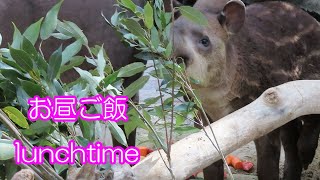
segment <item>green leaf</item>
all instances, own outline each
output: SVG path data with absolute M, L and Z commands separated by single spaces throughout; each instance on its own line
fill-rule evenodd
M 43 23 L 41 27 L 40 34 L 41 39 L 44 40 L 48 39 L 54 31 L 56 29 L 58 21 L 58 13 L 62 4 L 63 0 L 59 0 L 61 1 L 58 3 L 50 9 L 46 15 L 46 16 Z
M 12 48 L 13 47 L 10 47 L 10 51 L 12 58 L 16 61 L 19 66 L 24 68 L 27 72 L 29 72 L 33 70 L 33 63 L 30 57 L 25 51 Z
M 23 37 L 22 46 L 22 50 L 26 52 L 32 56 L 32 57 L 36 57 L 38 54 L 38 53 L 35 48 L 31 41 L 27 38 L 25 37 Z
M 13 41 L 11 47 L 16 49 L 20 49 L 21 44 L 23 39 L 23 37 L 21 33 L 14 23 L 13 24 L 14 28 Z
M 129 96 L 128 97 L 128 98 L 132 98 L 148 81 L 149 80 L 149 76 L 143 76 L 141 77 L 137 80 L 132 83 L 125 89 L 124 88 L 123 95 Z
M 28 136 L 32 136 L 36 134 L 36 131 L 33 130 L 29 128 L 30 129 L 24 129 L 21 131 L 23 135 Z
M 125 146 L 128 146 L 125 135 L 122 129 L 119 127 L 117 123 L 111 121 L 107 121 L 109 122 L 108 124 L 109 130 L 110 128 L 111 133 L 116 140 L 120 143 Z
M 180 6 L 179 9 L 181 13 L 181 15 L 188 19 L 189 20 L 195 23 L 203 26 L 207 26 L 208 25 L 208 21 L 206 17 L 198 10 L 192 7 L 188 6 Z
M 104 83 L 100 85 L 103 87 L 107 87 L 108 85 L 113 83 L 116 82 L 118 75 L 119 71 L 117 71 L 113 72 L 112 74 L 110 74 L 101 81 L 101 83 Z
M 133 0 L 121 0 L 121 4 L 125 7 L 129 9 L 133 12 L 137 11 L 136 10 L 136 5 L 131 1 Z
M 14 85 L 8 81 L 4 81 L 0 83 L 0 88 L 3 90 L 1 91 L 6 93 L 2 93 L 3 98 L 8 102 L 3 102 L 5 103 L 10 102 L 10 103 L 15 100 L 17 96 L 16 92 L 16 88 L 15 85 Z
M 145 125 L 144 124 L 139 117 L 131 117 L 129 121 L 125 123 L 124 124 L 124 128 L 126 136 L 129 137 L 129 136 L 136 128 L 140 126 L 140 124 L 141 124 Z
M 54 168 L 56 172 L 56 173 L 60 174 L 64 171 L 68 169 L 68 165 L 66 165 L 54 164 Z
M 43 18 L 42 18 L 36 22 L 28 27 L 23 34 L 32 44 L 33 45 L 35 44 L 39 36 L 40 30 L 41 25 Z
M 12 141 L 10 142 L 12 143 L 8 143 L 0 142 L 0 159 L 1 161 L 4 160 L 12 159 L 14 156 L 15 152 L 15 148 Z
M 173 45 L 172 41 L 170 41 L 166 48 L 165 54 L 168 59 L 171 55 L 173 50 Z
M 21 86 L 17 88 L 17 101 L 24 109 L 26 111 L 28 110 L 29 106 L 27 101 L 29 97 L 23 88 Z
M 151 116 L 150 116 L 149 112 L 148 112 L 144 109 L 142 109 L 142 112 L 145 119 L 151 124 L 152 124 L 151 120 Z
M 154 27 L 152 27 L 151 32 L 151 42 L 155 49 L 157 49 L 160 43 L 159 33 L 158 32 L 156 28 Z
M 63 40 L 67 40 L 73 38 L 70 36 L 68 36 L 62 33 L 52 33 L 52 36 L 58 39 Z
M 57 31 L 66 36 L 73 37 L 74 37 L 74 33 L 75 33 L 71 27 L 66 23 L 64 22 L 60 22 L 62 21 L 58 20 L 57 27 L 56 26 Z
M 104 51 L 103 47 L 101 47 L 97 56 L 97 70 L 99 74 L 101 77 L 105 77 L 104 74 L 104 70 L 106 66 L 106 61 L 104 57 Z
M 20 72 L 25 72 L 25 70 L 17 64 L 14 60 L 10 60 L 0 56 L 0 69 L 7 69 L 14 70 L 14 68 Z M 9 66 L 6 66 L 7 65 Z
M 183 124 L 185 121 L 185 117 L 178 114 L 176 114 L 175 117 L 176 121 L 176 125 L 174 126 L 179 126 Z
M 145 99 L 144 101 L 147 106 L 154 104 L 160 99 L 160 96 L 156 97 L 153 97 Z
M 79 145 L 84 147 L 88 145 L 89 144 L 89 140 L 85 138 L 80 136 L 76 136 L 76 139 L 79 144 Z
M 139 38 L 144 44 L 148 44 L 148 42 L 146 38 L 145 37 L 145 32 L 139 23 L 132 19 L 124 19 L 122 22 L 127 28 L 130 32 Z
M 200 131 L 200 129 L 194 127 L 188 126 L 181 126 L 183 127 L 178 127 L 174 128 L 174 130 L 176 133 L 183 134 L 187 134 L 196 133 Z
M 33 96 L 38 95 L 42 97 L 43 95 L 42 89 L 40 85 L 29 81 L 21 80 L 21 83 L 22 87 L 25 91 L 30 97 L 35 97 Z
M 24 115 L 17 109 L 14 107 L 8 106 L 4 108 L 3 109 L 3 110 L 8 116 L 12 121 L 18 125 L 23 128 L 29 128 L 29 125 Z
M 125 15 L 125 12 L 117 12 L 117 9 L 116 12 L 112 15 L 111 20 L 111 24 L 114 26 L 118 26 L 119 25 L 119 21 L 121 18 L 124 13 Z M 107 21 L 107 20 L 105 17 L 106 21 Z
M 146 26 L 149 30 L 153 27 L 153 9 L 148 1 L 147 3 L 144 7 L 144 20 L 145 20 L 144 22 Z
M 5 144 L 13 144 L 13 141 L 12 140 L 4 139 L 0 139 L 0 143 Z M 2 132 L 2 131 L 1 130 L 1 132 Z
M 164 18 L 165 16 L 165 23 L 166 25 L 171 22 L 172 14 L 173 13 L 167 12 L 169 13 L 165 13 Z
M 136 62 L 125 66 L 126 67 L 123 67 L 119 70 L 118 77 L 130 77 L 145 70 L 146 68 L 144 64 L 140 62 Z
M 48 146 L 55 147 L 55 145 L 49 141 L 45 139 L 41 138 L 39 142 L 38 141 L 37 145 L 42 146 Z
M 164 118 L 164 113 L 167 113 L 163 111 L 162 107 L 158 106 L 155 106 L 154 109 L 156 116 L 160 118 Z
M 82 44 L 87 45 L 88 45 L 88 40 L 86 36 L 85 36 L 83 32 L 75 23 L 68 21 L 64 21 L 64 22 L 71 31 L 71 32 L 73 36 L 74 37 L 78 40 L 81 40 Z
M 78 40 L 67 46 L 62 53 L 62 65 L 63 65 L 70 61 L 70 59 L 80 51 L 82 47 L 82 41 L 83 40 L 79 39 Z
M 165 27 L 163 37 L 165 41 L 166 42 L 171 41 L 170 36 L 172 23 L 170 23 Z
M 83 120 L 79 120 L 79 122 L 78 120 L 79 124 L 83 137 L 87 139 L 88 140 L 92 140 L 94 136 L 94 131 L 92 130 L 94 130 L 93 126 L 94 128 L 94 123 Z
M 30 125 L 30 129 L 34 130 L 37 133 L 35 134 L 39 134 L 39 135 L 46 132 L 46 133 L 50 133 L 49 132 L 52 126 L 52 123 L 50 121 L 46 121 L 38 120 L 37 121 L 33 123 Z
M 53 84 L 57 92 L 57 95 L 61 95 L 59 96 L 65 95 L 65 92 L 61 85 L 57 79 L 54 79 L 53 82 Z
M 92 88 L 96 88 L 99 84 L 99 83 L 102 79 L 103 78 L 94 76 L 90 73 L 89 72 L 76 67 L 74 69 L 78 72 L 81 78 L 87 81 L 87 82 L 90 86 Z
M 74 67 L 76 67 L 80 65 L 84 62 L 85 58 L 86 57 L 80 56 L 75 56 L 71 57 L 68 64 L 64 65 L 60 68 L 60 74 L 61 74 L 66 71 L 73 68 Z
M 1 69 L 1 74 L 7 79 L 13 83 L 13 84 L 20 85 L 20 82 L 18 78 L 23 78 L 23 76 L 16 71 L 11 69 Z
M 48 64 L 46 60 L 44 59 L 42 55 L 38 54 L 34 59 L 35 62 L 40 71 L 42 76 L 45 77 L 47 76 L 47 70 Z
M 147 52 L 141 52 L 133 56 L 136 58 L 141 59 L 146 61 L 151 60 L 156 60 L 158 58 L 155 54 Z
M 54 52 L 51 56 L 49 60 L 49 64 L 47 72 L 48 72 L 47 75 L 48 80 L 51 81 L 56 78 L 59 72 L 62 60 L 62 48 L 60 47 L 59 49 Z

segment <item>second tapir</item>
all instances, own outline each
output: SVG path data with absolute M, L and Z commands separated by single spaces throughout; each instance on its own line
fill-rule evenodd
M 290 4 L 282 2 L 268 2 L 253 4 L 247 7 L 240 1 L 236 0 L 227 2 L 226 0 L 198 0 L 194 6 L 205 14 L 209 22 L 209 26 L 199 26 L 181 17 L 174 23 L 175 57 L 183 59 L 186 66 L 186 74 L 193 79 L 199 80 L 199 84 L 193 84 L 196 93 L 201 100 L 205 110 L 213 122 L 255 100 L 264 91 L 269 88 L 289 81 L 301 79 L 320 80 L 320 27 L 318 22 L 304 11 Z M 280 148 L 282 143 L 285 151 L 285 158 L 284 179 L 300 179 L 302 169 L 307 167 L 312 162 L 318 143 L 320 128 L 319 115 L 308 115 L 300 118 L 260 138 L 255 141 L 258 159 L 257 169 L 259 180 L 279 180 L 279 168 Z M 223 167 L 220 161 L 204 170 L 206 180 L 223 179 Z

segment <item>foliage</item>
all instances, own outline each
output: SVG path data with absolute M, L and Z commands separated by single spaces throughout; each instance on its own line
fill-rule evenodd
M 74 95 L 78 98 L 92 96 L 97 94 L 108 95 L 120 95 L 122 92 L 131 97 L 147 82 L 148 78 L 144 77 L 133 83 L 126 90 L 121 88 L 123 77 L 129 77 L 143 71 L 146 66 L 142 63 L 134 63 L 114 72 L 103 47 L 97 46 L 90 49 L 88 45 L 88 40 L 79 27 L 74 23 L 67 21 L 60 21 L 57 17 L 62 1 L 61 1 L 49 11 L 46 16 L 28 27 L 23 33 L 15 26 L 13 41 L 8 48 L 1 48 L 0 53 L 0 106 L 6 114 L 19 128 L 23 136 L 25 136 L 32 145 L 57 147 L 58 146 L 66 145 L 69 140 L 73 139 L 80 145 L 85 145 L 89 142 L 99 138 L 99 134 L 95 134 L 101 127 L 94 124 L 99 123 L 103 124 L 106 122 L 88 122 L 80 119 L 74 123 L 56 123 L 52 121 L 28 121 L 26 117 L 29 106 L 26 100 L 37 95 L 41 97 L 61 95 Z M 73 39 L 73 42 L 64 48 L 60 47 L 46 60 L 42 53 L 40 46 L 38 51 L 35 46 L 39 42 L 41 43 L 50 37 L 62 40 Z M 113 136 L 123 145 L 127 145 L 126 139 L 124 133 L 115 122 L 108 122 L 107 123 Z M 68 84 L 62 82 L 60 78 L 63 74 L 70 69 L 74 69 L 79 73 L 80 78 Z M 12 158 L 13 149 L 10 145 L 5 152 L 0 154 L 0 161 Z M 83 70 L 75 66 L 79 65 L 85 60 L 96 67 L 90 71 Z M 92 57 L 84 57 L 77 55 L 83 47 L 88 50 Z M 59 173 L 63 172 L 67 167 L 62 167 L 57 165 L 53 167 Z M 92 106 L 89 113 L 95 113 L 101 109 L 97 106 Z M 5 147 L 9 146 L 7 142 L 0 141 L 0 146 Z M 8 137 L 12 134 L 5 128 L 3 133 Z M 80 127 L 81 133 L 76 132 L 77 127 Z

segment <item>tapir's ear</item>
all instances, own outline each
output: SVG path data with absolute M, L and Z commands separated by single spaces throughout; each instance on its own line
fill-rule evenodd
M 244 23 L 245 19 L 245 6 L 243 2 L 239 0 L 231 0 L 225 5 L 223 10 L 218 17 L 218 19 L 221 25 L 230 33 L 236 33 L 240 30 Z

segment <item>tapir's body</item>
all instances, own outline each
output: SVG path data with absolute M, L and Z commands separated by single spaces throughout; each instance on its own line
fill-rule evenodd
M 271 2 L 252 4 L 245 9 L 242 3 L 238 1 L 231 2 L 198 0 L 195 6 L 207 16 L 209 23 L 208 27 L 201 27 L 181 18 L 176 21 L 174 30 L 175 50 L 175 55 L 183 58 L 186 64 L 186 72 L 188 76 L 201 81 L 193 86 L 210 118 L 214 121 L 246 105 L 254 100 L 269 88 L 289 81 L 301 79 L 320 79 L 320 25 L 316 20 L 300 9 L 287 3 Z M 300 179 L 302 167 L 307 167 L 312 160 L 317 147 L 320 129 L 320 122 L 316 115 L 301 117 L 304 122 L 296 120 L 273 132 L 255 141 L 258 155 L 258 173 L 259 179 L 279 179 L 280 138 L 284 147 L 286 156 L 284 179 Z M 205 170 L 205 179 L 223 179 L 222 173 L 216 174 L 210 173 L 218 167 L 212 167 Z

